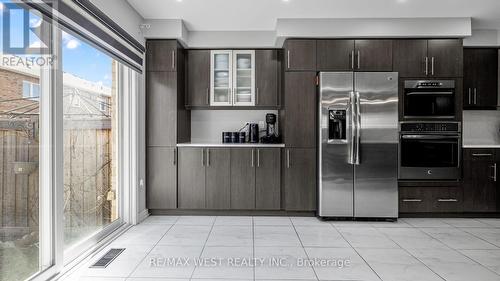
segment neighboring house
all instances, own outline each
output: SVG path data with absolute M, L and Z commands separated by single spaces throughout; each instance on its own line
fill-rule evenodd
M 25 118 L 30 118 L 39 115 L 39 97 L 41 91 L 39 81 L 40 69 L 36 67 L 13 67 L 0 64 L 0 119 Z M 111 119 L 111 88 L 98 83 L 85 80 L 68 73 L 63 73 L 64 116 L 65 120 L 108 121 Z

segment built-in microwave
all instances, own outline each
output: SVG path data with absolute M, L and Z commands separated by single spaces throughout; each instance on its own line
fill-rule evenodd
M 403 103 L 403 120 L 417 120 L 434 119 L 453 120 L 456 118 L 458 109 L 456 102 L 457 97 L 455 85 L 455 80 L 404 80 Z

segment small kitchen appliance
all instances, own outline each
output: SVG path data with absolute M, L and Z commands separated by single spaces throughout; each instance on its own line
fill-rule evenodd
M 252 143 L 258 143 L 259 141 L 259 127 L 257 123 L 250 123 L 248 128 L 249 136 L 249 142 Z
M 272 113 L 268 113 L 267 115 L 266 113 L 266 135 L 262 137 L 261 138 L 261 142 L 264 143 L 278 143 L 280 142 L 280 138 L 277 133 L 276 126 L 276 115 Z

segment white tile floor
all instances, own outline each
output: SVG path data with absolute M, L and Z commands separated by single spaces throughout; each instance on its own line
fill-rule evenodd
M 132 228 L 107 247 L 125 247 L 125 251 L 105 269 L 88 268 L 90 264 L 100 257 L 107 249 L 96 255 L 65 280 L 102 281 L 147 281 L 166 280 L 170 281 L 261 280 L 290 280 L 428 281 L 440 280 L 455 281 L 479 281 L 500 280 L 500 219 L 401 219 L 397 222 L 348 222 L 342 221 L 324 222 L 312 217 L 262 217 L 152 216 L 139 225 Z M 159 264 L 167 258 L 183 258 L 186 263 L 177 265 Z M 304 264 L 308 261 L 316 262 L 311 264 Z

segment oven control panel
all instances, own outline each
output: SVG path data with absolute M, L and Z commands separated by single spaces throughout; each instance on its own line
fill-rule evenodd
M 409 132 L 460 132 L 460 123 L 456 122 L 405 122 L 400 124 L 400 131 Z

